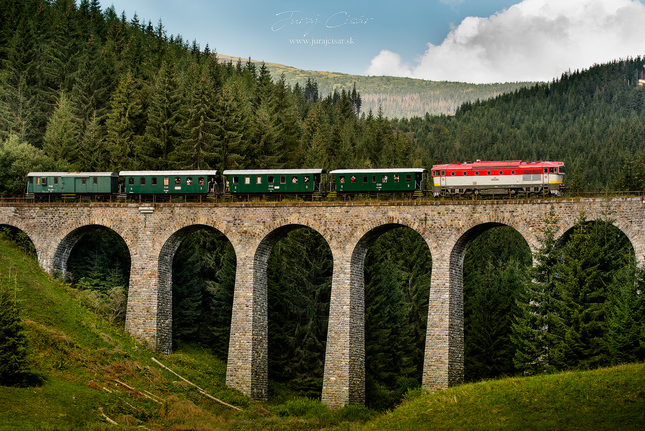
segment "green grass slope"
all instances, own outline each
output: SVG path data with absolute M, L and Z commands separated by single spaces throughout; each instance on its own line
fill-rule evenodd
M 367 424 L 362 430 L 413 430 L 421 429 L 446 430 L 645 430 L 645 364 L 631 364 L 583 372 L 570 372 L 526 378 L 513 378 L 463 385 L 433 394 L 426 394 L 408 401 L 394 411 Z
M 309 71 L 274 63 L 265 63 L 273 78 L 277 79 L 284 73 L 286 83 L 292 86 L 298 83 L 303 89 L 308 79 L 314 80 L 318 85 L 320 96 L 324 97 L 336 90 L 351 91 L 355 83 L 362 100 L 362 112 L 367 113 L 371 110 L 376 114 L 381 106 L 384 116 L 390 118 L 409 118 L 415 116 L 423 117 L 427 112 L 431 115 L 446 114 L 451 115 L 465 102 L 490 99 L 502 94 L 512 92 L 522 87 L 533 85 L 535 83 L 523 82 L 487 84 L 473 84 L 457 82 L 437 81 L 385 76 L 367 76 L 318 71 Z M 218 54 L 219 59 L 226 62 L 231 61 L 235 63 L 239 60 L 246 64 L 247 59 Z
M 187 346 L 165 357 L 152 351 L 144 344 L 137 342 L 120 328 L 84 306 L 91 297 L 56 280 L 52 280 L 42 271 L 33 257 L 28 257 L 13 244 L 4 240 L 0 233 L 0 283 L 15 290 L 30 341 L 29 374 L 23 376 L 22 384 L 15 386 L 0 386 L 0 431 L 11 430 L 144 429 L 152 430 L 297 429 L 346 428 L 364 423 L 376 414 L 364 407 L 348 407 L 333 413 L 318 401 L 295 398 L 282 392 L 275 401 L 260 405 L 225 385 L 226 364 L 201 347 Z M 206 394 L 156 363 L 153 357 L 192 383 L 200 387 Z M 220 404 L 208 395 L 240 408 L 236 410 Z

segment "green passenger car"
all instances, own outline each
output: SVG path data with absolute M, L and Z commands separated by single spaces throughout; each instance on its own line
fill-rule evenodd
M 392 193 L 399 192 L 413 192 L 417 190 L 422 190 L 424 174 L 428 170 L 421 168 L 385 168 L 383 169 L 342 169 L 330 171 L 330 174 L 335 174 L 335 185 L 337 193 L 363 193 L 386 192 Z
M 28 175 L 27 194 L 50 194 L 54 195 L 59 194 L 112 194 L 118 192 L 118 174 L 115 172 L 30 172 Z
M 120 175 L 125 181 L 125 194 L 206 194 L 210 192 L 214 192 L 217 188 L 216 178 L 220 172 L 216 170 L 181 170 L 176 171 L 121 171 Z
M 264 169 L 260 170 L 227 170 L 223 172 L 226 179 L 227 190 L 233 194 L 304 194 L 317 192 L 321 192 L 321 174 L 325 173 L 324 169 Z

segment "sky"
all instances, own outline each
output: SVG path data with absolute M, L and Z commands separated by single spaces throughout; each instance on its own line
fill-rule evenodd
M 283 64 L 302 69 L 365 75 L 391 75 L 431 80 L 479 83 L 529 81 L 549 81 L 565 73 L 618 59 L 645 55 L 645 34 L 641 29 L 645 21 L 645 0 L 427 0 L 402 1 L 369 0 L 232 0 L 228 1 L 194 0 L 101 0 L 103 9 L 113 5 L 118 15 L 124 12 L 130 21 L 136 12 L 140 21 L 156 25 L 161 21 L 168 35 L 180 35 L 189 42 L 196 40 L 202 50 L 207 46 L 219 54 Z

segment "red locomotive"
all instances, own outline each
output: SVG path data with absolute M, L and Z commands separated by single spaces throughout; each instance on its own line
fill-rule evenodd
M 531 194 L 547 192 L 559 196 L 564 186 L 564 162 L 535 162 L 513 161 L 477 161 L 473 163 L 445 164 L 433 166 L 431 172 L 433 183 L 432 191 L 435 197 L 445 194 L 496 194 L 509 193 L 514 194 L 520 192 Z

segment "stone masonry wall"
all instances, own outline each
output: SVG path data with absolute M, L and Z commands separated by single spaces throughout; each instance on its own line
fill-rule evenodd
M 631 241 L 640 262 L 645 258 L 645 214 L 643 200 L 634 198 L 608 200 L 499 201 L 413 202 L 403 201 L 380 205 L 334 203 L 202 205 L 180 204 L 137 205 L 131 204 L 25 205 L 3 204 L 0 208 L 0 224 L 13 226 L 25 232 L 34 243 L 40 265 L 49 273 L 65 271 L 67 259 L 74 245 L 86 230 L 99 226 L 110 228 L 123 238 L 131 254 L 131 270 L 126 325 L 128 331 L 162 353 L 169 353 L 171 348 L 172 308 L 171 276 L 174 254 L 187 234 L 202 227 L 219 230 L 231 241 L 236 253 L 237 267 L 226 383 L 257 400 L 266 400 L 268 351 L 266 266 L 274 243 L 291 229 L 306 226 L 319 232 L 331 247 L 334 264 L 322 400 L 332 407 L 365 402 L 364 290 L 363 269 L 365 256 L 370 245 L 381 233 L 398 226 L 406 226 L 418 232 L 428 244 L 432 257 L 432 276 L 430 290 L 423 386 L 436 391 L 463 381 L 463 262 L 466 250 L 473 239 L 488 228 L 500 225 L 511 226 L 521 233 L 533 251 L 537 246 L 537 233 L 552 204 L 559 219 L 559 236 L 571 229 L 582 210 L 589 221 L 603 217 L 612 219 Z

